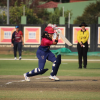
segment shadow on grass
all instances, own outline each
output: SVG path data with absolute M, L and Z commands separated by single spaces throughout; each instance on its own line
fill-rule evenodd
M 100 68 L 86 68 L 89 69 L 100 69 Z

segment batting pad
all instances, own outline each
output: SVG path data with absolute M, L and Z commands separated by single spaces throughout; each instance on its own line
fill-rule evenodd
M 40 71 L 36 73 L 32 73 L 28 72 L 27 75 L 29 77 L 37 75 L 41 75 L 45 73 L 48 69 L 42 69 L 44 70 L 40 70 Z
M 53 66 L 51 67 L 53 67 L 51 75 L 52 76 L 56 75 L 58 71 L 59 67 L 61 63 L 61 55 L 58 55 L 56 59 L 56 61 L 54 61 Z

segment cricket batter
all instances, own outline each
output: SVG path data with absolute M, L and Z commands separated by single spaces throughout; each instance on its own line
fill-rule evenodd
M 45 29 L 44 33 L 42 34 L 42 38 L 41 43 L 38 49 L 36 54 L 38 59 L 38 68 L 36 68 L 31 71 L 24 74 L 24 77 L 26 81 L 30 81 L 30 78 L 29 77 L 45 73 L 48 69 L 44 69 L 44 68 L 46 61 L 47 60 L 51 61 L 53 63 L 52 70 L 51 74 L 50 74 L 49 78 L 53 80 L 60 80 L 58 79 L 60 78 L 56 77 L 59 67 L 61 63 L 61 55 L 59 55 L 58 54 L 57 59 L 54 54 L 49 50 L 51 45 L 56 45 L 58 43 L 58 39 L 59 35 L 57 35 L 55 41 L 52 40 L 53 34 L 54 34 L 54 30 L 51 26 L 47 26 Z

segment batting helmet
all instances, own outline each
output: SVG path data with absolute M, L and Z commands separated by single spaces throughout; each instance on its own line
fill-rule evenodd
M 54 32 L 54 29 L 52 27 L 48 26 L 45 28 L 45 31 L 51 34 L 55 33 Z

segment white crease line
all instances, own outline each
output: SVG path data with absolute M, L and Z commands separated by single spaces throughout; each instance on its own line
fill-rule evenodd
M 63 61 L 78 61 L 78 59 L 60 59 Z M 89 59 L 86 61 L 100 61 L 100 59 Z
M 17 82 L 24 82 L 26 80 L 19 80 L 21 81 L 17 81 L 7 82 L 6 85 L 11 84 Z M 45 79 L 50 77 L 42 77 L 40 78 L 35 78 L 38 79 Z
M 50 77 L 42 77 L 40 78 L 35 78 L 38 79 L 45 79 Z
M 39 60 L 37 59 L 20 59 L 23 60 Z M 1 58 L 0 60 L 16 60 L 14 59 L 3 59 Z M 19 60 L 18 58 L 17 60 Z
M 16 82 L 24 82 L 26 80 L 19 80 L 21 81 L 17 81 L 7 82 L 6 85 Z
M 63 61 L 78 61 L 78 59 L 60 59 Z M 89 59 L 86 61 L 100 61 L 100 59 Z M 13 59 L 9 59 L 5 58 L 7 59 L 3 58 L 0 58 L 0 60 L 15 60 Z M 39 59 L 20 59 L 23 60 L 33 60 L 37 61 Z M 18 58 L 17 60 L 19 60 Z
M 5 83 L 7 84 L 11 84 L 13 82 L 7 82 L 9 83 Z

